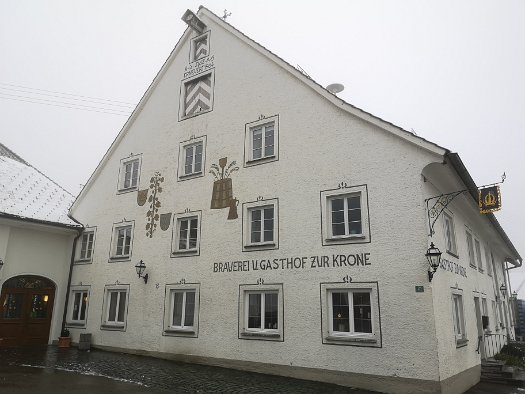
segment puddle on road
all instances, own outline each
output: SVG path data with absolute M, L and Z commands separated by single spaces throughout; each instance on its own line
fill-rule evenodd
M 92 376 L 99 377 L 107 378 L 112 380 L 126 383 L 130 383 L 138 385 L 145 387 L 150 387 L 143 383 L 144 382 L 130 380 L 102 374 L 93 371 L 87 370 L 82 370 L 81 368 L 71 369 L 62 367 L 54 366 L 53 367 L 38 365 L 22 364 L 18 364 L 19 366 L 26 367 L 43 369 L 51 371 L 55 370 L 69 372 L 78 373 L 82 375 Z

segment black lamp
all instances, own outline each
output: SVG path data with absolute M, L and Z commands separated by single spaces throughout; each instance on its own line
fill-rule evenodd
M 506 292 L 507 290 L 507 288 L 504 282 L 500 287 L 500 291 L 501 291 L 503 297 L 505 298 Z
M 440 264 L 441 253 L 439 249 L 431 242 L 430 247 L 427 251 L 425 255 L 429 264 L 429 269 L 428 273 L 429 277 L 429 282 L 431 282 L 434 275 L 438 268 Z
M 144 270 L 146 269 L 146 265 L 145 264 L 141 259 L 140 262 L 135 266 L 138 277 L 144 279 L 145 284 L 147 284 L 148 278 L 148 274 L 147 274 L 143 276 Z
M 4 264 L 3 260 L 1 258 L 0 260 L 0 270 L 1 270 Z

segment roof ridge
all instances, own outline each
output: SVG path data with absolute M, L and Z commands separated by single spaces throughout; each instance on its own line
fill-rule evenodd
M 46 178 L 51 182 L 61 189 L 66 193 L 72 197 L 75 198 L 75 196 L 59 184 L 45 174 L 35 167 L 31 165 L 28 165 L 37 171 L 39 173 Z
M 389 125 L 413 137 L 442 149 L 447 150 L 447 149 L 434 142 L 430 141 L 391 122 L 383 119 L 350 103 L 338 96 L 328 90 L 318 82 L 311 77 L 306 75 L 281 57 L 247 35 L 225 20 L 220 17 L 212 11 L 207 8 L 207 7 L 200 5 L 198 11 L 203 9 L 209 13 L 219 21 L 230 27 L 238 33 L 261 48 L 274 56 L 297 72 L 301 77 L 309 80 L 322 89 L 342 101 L 343 104 L 346 105 L 371 117 Z
M 18 155 L 6 146 L 0 142 L 0 156 L 10 158 L 19 162 L 26 165 L 30 166 L 31 165 L 24 160 Z

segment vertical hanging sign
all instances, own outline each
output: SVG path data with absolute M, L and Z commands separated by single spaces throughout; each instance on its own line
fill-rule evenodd
M 480 189 L 479 190 L 479 203 L 480 213 L 484 214 L 493 212 L 501 209 L 501 196 L 499 186 L 492 186 Z
M 181 19 L 191 28 L 200 34 L 203 33 L 206 28 L 206 26 L 192 11 L 188 9 L 184 14 L 182 18 Z

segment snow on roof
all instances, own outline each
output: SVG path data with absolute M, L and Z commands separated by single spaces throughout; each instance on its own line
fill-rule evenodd
M 69 208 L 74 200 L 74 196 L 69 193 L 36 169 L 27 163 L 3 145 L 0 144 L 0 215 L 4 213 L 10 216 L 16 216 L 20 218 L 78 227 L 79 224 L 70 219 L 67 215 Z

